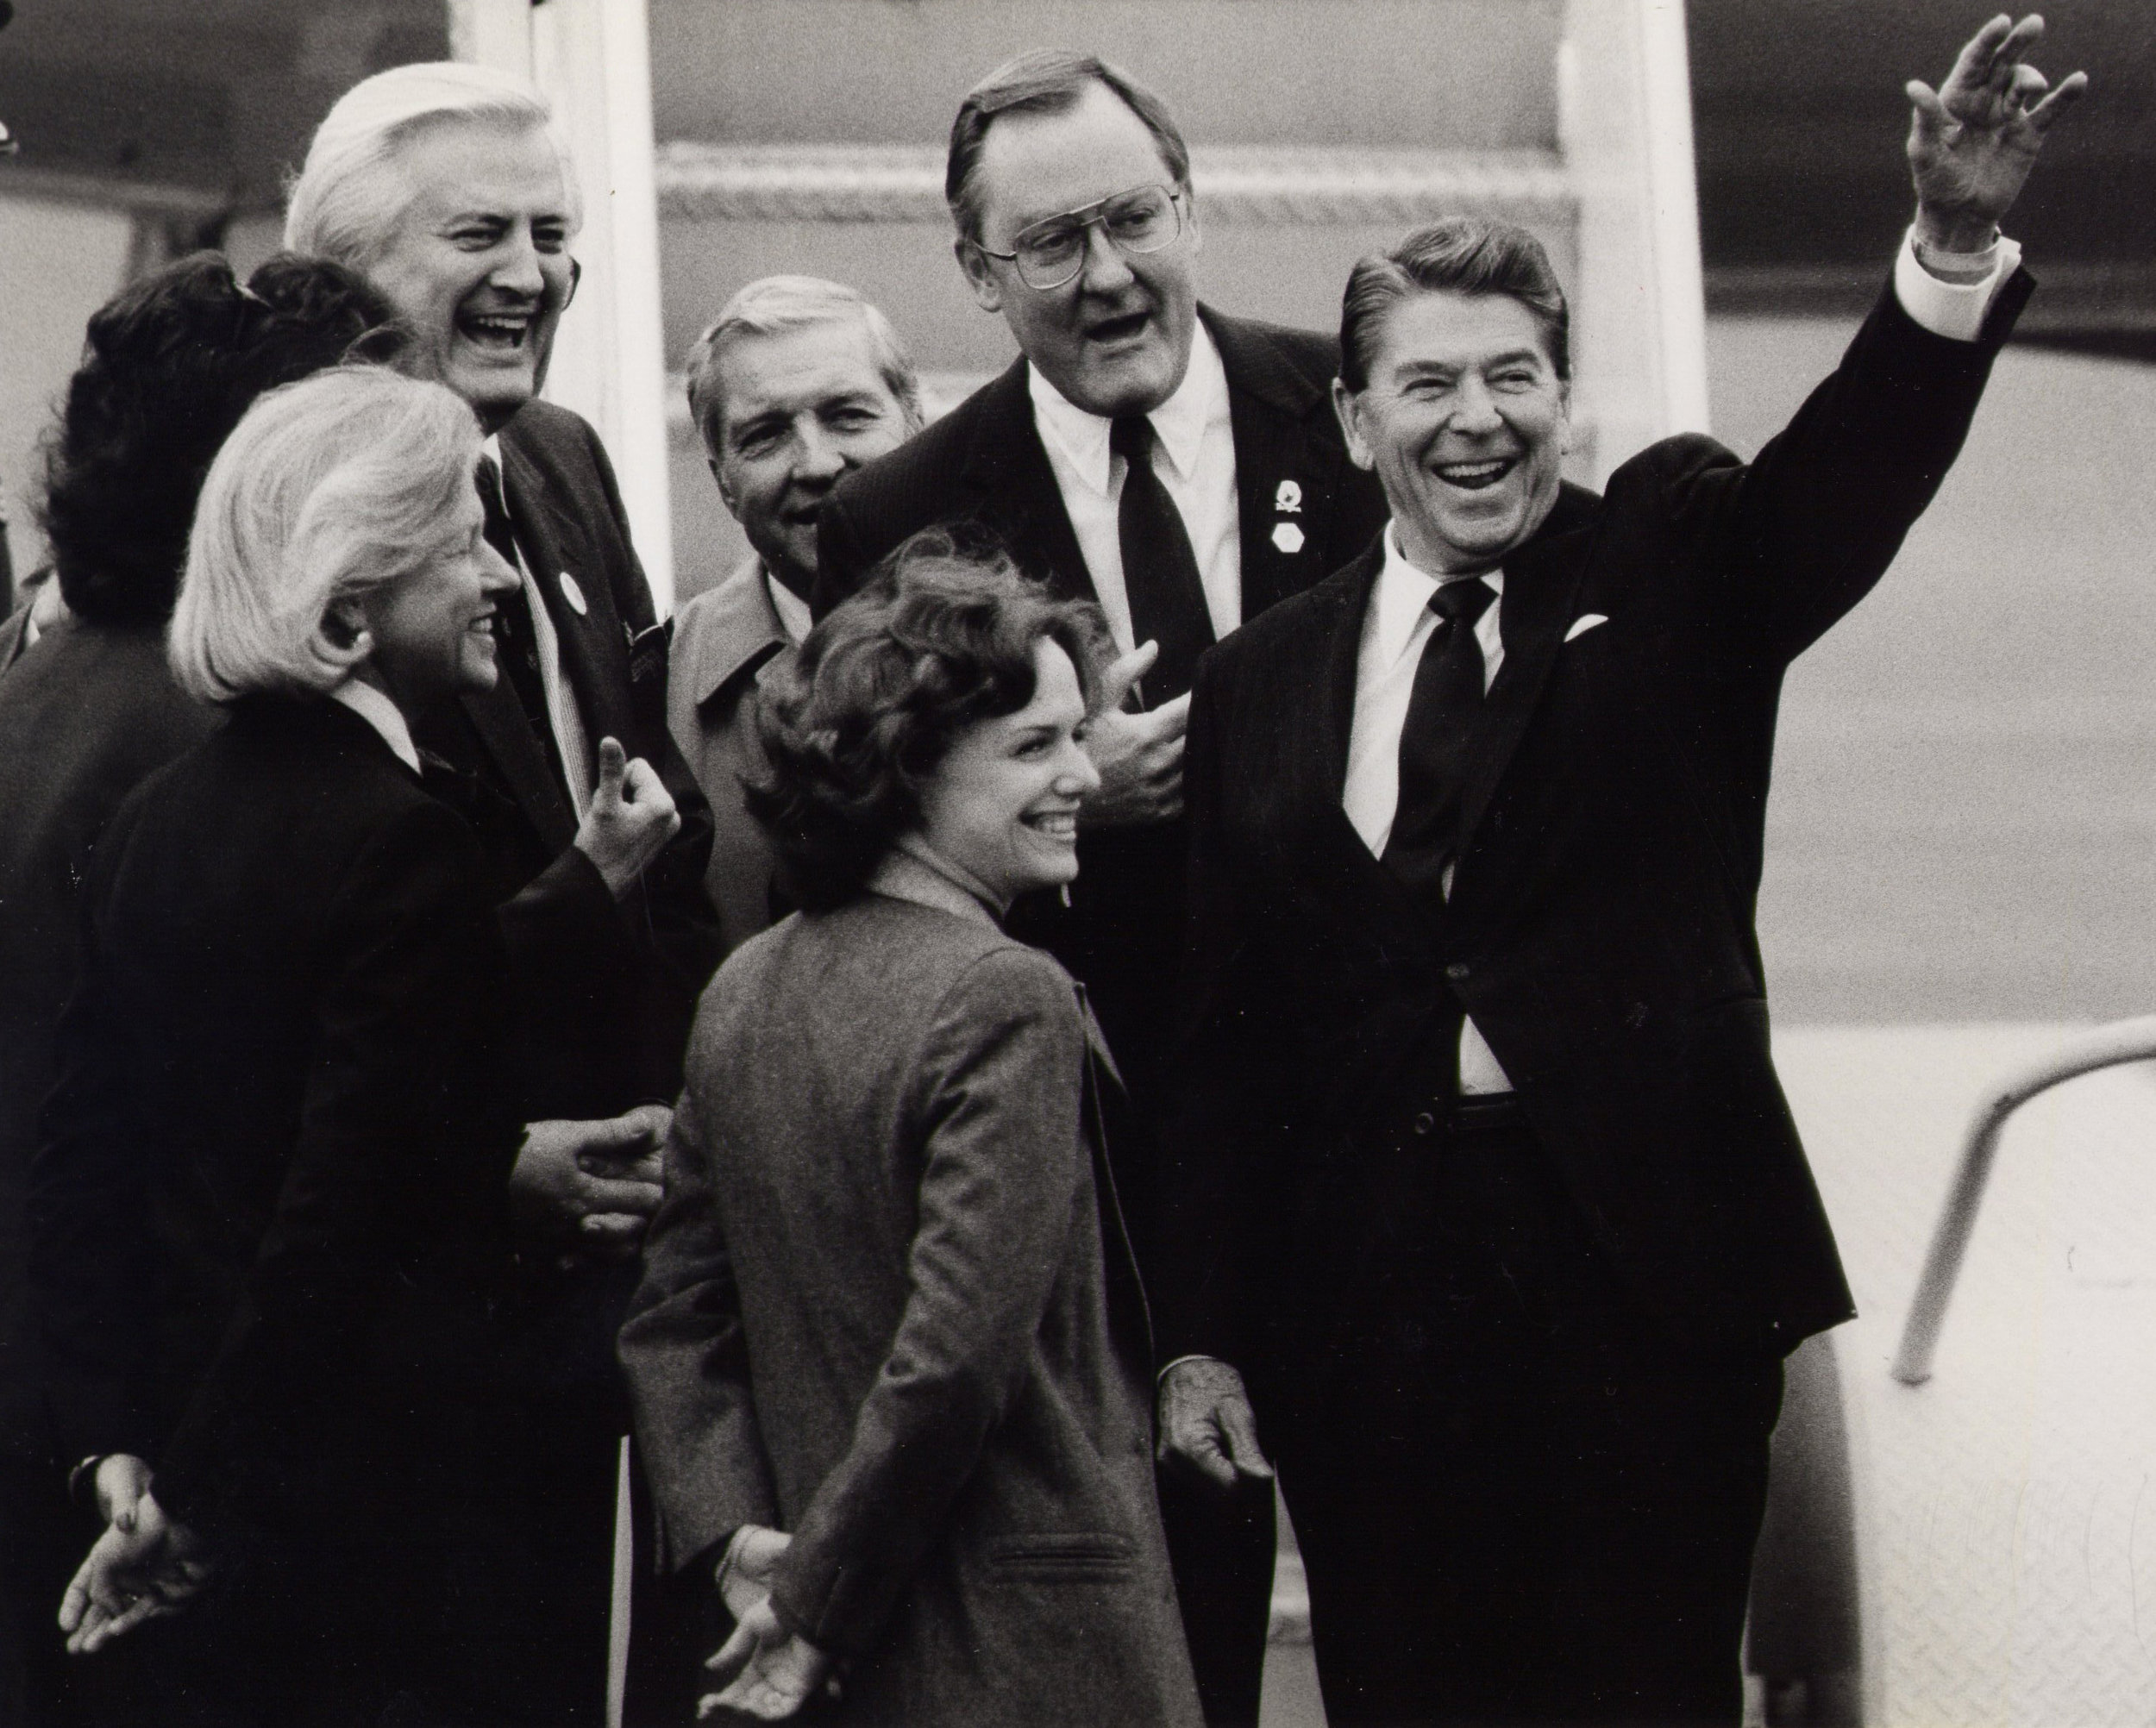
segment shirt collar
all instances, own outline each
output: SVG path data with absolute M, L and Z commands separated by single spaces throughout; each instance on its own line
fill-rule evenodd
M 1404 655 L 1440 581 L 1409 561 L 1400 548 L 1396 523 L 1388 522 L 1382 537 L 1384 563 L 1379 575 L 1373 603 L 1377 642 L 1383 664 L 1390 666 Z M 1481 573 L 1478 579 L 1501 598 L 1503 588 L 1503 571 L 1495 568 Z
M 779 622 L 791 645 L 798 647 L 812 628 L 813 620 L 810 604 L 795 593 L 760 563 L 763 581 Z
M 1194 323 L 1191 354 L 1181 381 L 1171 396 L 1148 414 L 1160 446 L 1180 478 L 1189 479 L 1208 429 L 1229 423 L 1230 404 L 1226 375 L 1219 352 L 1202 321 Z M 1102 498 L 1110 495 L 1112 420 L 1075 406 L 1035 367 L 1028 365 L 1028 386 L 1037 428 L 1056 444 L 1077 474 Z
M 420 761 L 404 714 L 385 693 L 358 678 L 348 678 L 329 692 L 330 698 L 360 717 L 379 735 L 386 745 L 416 775 L 420 773 Z

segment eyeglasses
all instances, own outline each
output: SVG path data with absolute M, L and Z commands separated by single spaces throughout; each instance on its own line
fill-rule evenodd
M 1090 205 L 1031 224 L 1015 237 L 1012 252 L 1000 252 L 980 245 L 985 255 L 1014 264 L 1023 282 L 1038 292 L 1059 289 L 1077 278 L 1084 267 L 1088 245 L 1087 229 L 1097 224 L 1113 247 L 1126 256 L 1150 254 L 1170 246 L 1183 230 L 1182 195 L 1154 185 L 1129 190 Z

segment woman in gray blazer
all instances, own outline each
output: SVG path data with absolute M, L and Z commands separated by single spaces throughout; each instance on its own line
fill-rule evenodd
M 761 720 L 772 773 L 751 804 L 773 836 L 787 889 L 804 910 L 736 950 L 703 999 L 667 1158 L 666 1200 L 647 1240 L 645 1280 L 621 1340 L 670 1570 L 715 1563 L 736 1630 L 708 1665 L 724 1688 L 705 1701 L 775 1719 L 824 1694 L 848 1721 L 918 1725 L 1199 1723 L 1154 1494 L 1148 1322 L 1105 1160 L 1102 1109 L 1117 1081 L 1075 984 L 1051 958 L 1004 935 L 999 921 L 1014 897 L 1072 880 L 1078 805 L 1098 781 L 1081 741 L 1098 690 L 1091 609 L 1050 601 L 1002 564 L 967 560 L 937 535 L 902 548 L 881 578 L 812 632 Z

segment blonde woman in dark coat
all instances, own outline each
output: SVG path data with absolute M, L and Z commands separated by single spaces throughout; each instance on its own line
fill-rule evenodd
M 1104 1155 L 1102 1111 L 1117 1081 L 1076 986 L 1052 958 L 1004 936 L 999 919 L 1013 898 L 1073 879 L 1077 808 L 1098 779 L 1081 742 L 1097 688 L 1089 612 L 1045 598 L 1004 567 L 969 563 L 938 541 L 900 551 L 893 570 L 813 631 L 762 725 L 773 774 L 755 797 L 801 911 L 738 949 L 704 998 L 667 1159 L 667 1199 L 648 1240 L 646 1277 L 622 1341 L 670 1569 L 713 1564 L 739 1625 L 716 1657 L 706 1704 L 780 1718 L 835 1691 L 837 1717 L 880 1725 L 1195 1725 L 1200 1720 L 1154 1497 L 1148 1324 Z

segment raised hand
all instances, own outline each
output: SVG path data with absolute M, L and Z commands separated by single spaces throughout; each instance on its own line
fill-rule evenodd
M 2086 90 L 2088 79 L 2078 71 L 2054 88 L 2025 58 L 2044 35 L 2044 21 L 2034 13 L 2016 22 L 2003 14 L 1991 19 L 1963 49 L 1945 84 L 1936 91 L 1919 79 L 1904 86 L 1914 108 L 1907 147 L 1918 201 L 1918 237 L 1940 252 L 1978 252 L 1991 243 L 1997 223 L 2015 203 L 2053 123 Z
M 659 774 L 642 758 L 629 759 L 617 740 L 605 736 L 599 744 L 598 783 L 573 843 L 592 861 L 616 900 L 623 898 L 681 825 L 680 815 Z
M 1151 667 L 1158 654 L 1157 643 L 1148 642 L 1115 661 L 1104 675 L 1101 709 L 1088 723 L 1084 745 L 1100 776 L 1100 786 L 1087 797 L 1081 809 L 1081 823 L 1093 828 L 1168 821 L 1181 812 L 1182 767 L 1189 699 L 1187 694 L 1146 712 L 1126 712 L 1121 706 L 1132 685 Z

